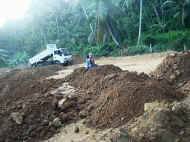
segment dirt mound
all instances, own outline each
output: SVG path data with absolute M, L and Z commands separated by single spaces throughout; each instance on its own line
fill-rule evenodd
M 176 141 L 185 142 L 189 142 L 190 138 L 190 130 L 189 132 L 190 126 L 190 109 L 189 104 L 190 103 L 186 104 L 183 102 L 175 102 L 171 104 L 169 104 L 166 106 L 157 106 L 157 105 L 150 110 L 149 110 L 143 115 L 138 118 L 134 122 L 130 122 L 127 127 L 127 130 L 122 130 L 124 131 L 128 134 L 134 137 L 137 141 L 142 142 L 172 142 Z M 154 103 L 150 104 L 150 105 L 154 106 L 155 104 Z
M 100 93 L 101 89 L 100 79 L 101 80 L 106 76 L 110 74 L 121 72 L 122 70 L 118 67 L 111 65 L 102 65 L 104 66 L 99 66 L 90 70 L 85 70 L 85 68 L 79 68 L 75 70 L 74 71 L 72 74 L 66 77 L 66 81 L 70 82 L 72 86 L 82 89 L 87 90 L 88 94 L 96 94 Z
M 137 73 L 133 72 L 123 71 L 119 68 L 111 65 L 101 66 L 87 71 L 86 72 L 84 68 L 80 68 L 76 70 L 69 76 L 65 79 L 73 85 L 85 91 L 83 98 L 88 101 L 89 107 L 88 105 L 86 110 L 88 113 L 89 125 L 95 127 L 101 128 L 112 127 L 116 127 L 121 125 L 125 123 L 131 119 L 142 114 L 143 112 L 144 103 L 153 101 L 158 100 L 170 100 L 178 98 L 177 94 L 171 86 L 165 83 L 161 83 L 158 81 L 151 78 L 147 75 L 143 74 L 138 75 Z
M 0 76 L 0 79 L 9 79 L 9 76 L 13 81 L 13 79 L 17 80 L 15 79 L 23 79 L 27 80 L 29 79 L 33 80 L 31 79 L 36 79 L 44 77 L 47 77 L 53 75 L 58 71 L 64 69 L 64 67 L 60 65 L 48 65 L 50 66 L 38 67 L 34 68 L 22 69 L 15 69 L 7 71 L 7 73 L 4 73 L 4 74 Z
M 50 67 L 36 68 L 29 70 L 20 70 L 13 71 L 5 76 L 1 78 L 0 87 L 0 141 L 13 142 L 11 141 L 18 142 L 22 141 L 31 142 L 36 142 L 42 139 L 46 139 L 53 135 L 58 130 L 57 125 L 78 119 L 78 112 L 81 108 L 77 104 L 78 99 L 75 97 L 70 97 L 66 103 L 61 107 L 63 108 L 58 108 L 58 102 L 63 99 L 63 95 L 50 94 L 51 90 L 52 90 L 62 85 L 63 81 L 61 80 L 53 80 L 55 79 L 48 80 L 44 78 L 50 75 L 58 69 L 60 68 L 56 66 L 52 66 Z
M 158 67 L 152 74 L 155 77 L 161 79 L 165 79 L 171 83 L 173 85 L 177 87 L 179 85 L 183 84 L 187 81 L 189 81 L 190 77 L 190 61 L 189 63 L 190 57 L 190 52 L 186 52 L 184 53 L 174 53 L 165 58 L 161 64 Z
M 163 100 L 170 101 L 170 100 L 178 98 L 177 95 L 170 86 L 166 84 L 162 84 L 157 81 L 150 78 L 146 75 L 144 74 L 138 75 L 135 73 L 125 72 L 121 72 L 107 77 L 103 79 L 101 83 L 104 89 L 102 93 L 95 103 L 93 104 L 95 109 L 91 112 L 90 123 L 93 126 L 101 128 L 108 127 L 115 127 L 119 126 L 140 115 L 144 112 L 144 104 L 148 102 L 152 102 L 156 100 L 160 101 Z
M 126 123 L 131 119 L 142 114 L 144 103 L 151 102 L 157 100 L 172 100 L 178 98 L 174 89 L 166 83 L 160 83 L 159 81 L 155 80 L 144 74 L 138 74 L 134 72 L 123 71 L 119 68 L 112 65 L 105 65 L 87 71 L 83 68 L 76 69 L 72 74 L 68 76 L 63 80 L 55 80 L 53 79 L 47 80 L 46 77 L 55 73 L 60 68 L 56 66 L 23 70 L 15 70 L 1 77 L 0 88 L 0 141 L 12 142 L 13 141 L 18 142 L 22 141 L 31 142 L 46 139 L 50 137 L 57 132 L 60 125 L 75 121 L 81 118 L 87 117 L 89 125 L 101 128 L 116 127 Z M 80 92 L 73 92 L 73 87 L 70 92 L 65 88 L 63 84 L 65 81 L 69 81 L 71 85 L 80 89 Z M 56 93 L 57 87 L 65 91 L 62 95 L 61 92 Z M 56 87 L 56 91 L 51 91 L 55 89 Z

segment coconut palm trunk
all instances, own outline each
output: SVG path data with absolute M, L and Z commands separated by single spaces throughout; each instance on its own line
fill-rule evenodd
M 143 0 L 140 0 L 140 8 L 139 21 L 139 32 L 138 37 L 137 46 L 139 46 L 141 42 L 141 38 L 142 26 L 142 12 Z

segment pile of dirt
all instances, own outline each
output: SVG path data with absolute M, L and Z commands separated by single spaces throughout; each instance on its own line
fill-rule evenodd
M 171 104 L 160 106 L 157 105 L 157 101 L 156 103 L 148 104 L 154 106 L 149 110 L 148 110 L 141 116 L 136 119 L 136 121 L 128 123 L 127 127 L 122 129 L 123 132 L 127 132 L 127 134 L 134 138 L 136 141 L 145 142 L 172 142 L 176 141 L 185 142 L 189 142 L 190 138 L 190 130 L 189 132 L 190 126 L 190 105 L 182 101 L 183 102 L 175 102 Z
M 155 77 L 159 79 L 165 79 L 169 82 L 176 87 L 180 86 L 184 84 L 188 81 L 190 80 L 190 61 L 189 63 L 190 57 L 190 52 L 185 52 L 183 53 L 174 53 L 166 57 L 163 61 L 158 67 L 152 74 Z
M 91 94 L 95 95 L 100 93 L 102 88 L 100 83 L 103 78 L 111 74 L 121 72 L 122 70 L 118 67 L 111 65 L 102 65 L 104 66 L 99 66 L 90 70 L 87 71 L 86 69 L 82 67 L 74 70 L 74 72 L 65 78 L 66 83 L 67 82 L 70 82 L 71 85 L 77 88 L 79 88 L 87 91 L 87 95 L 88 94 L 92 96 Z
M 83 98 L 88 98 L 90 101 L 89 105 L 86 110 L 88 112 L 88 120 L 89 118 L 88 124 L 91 126 L 101 128 L 116 127 L 126 123 L 131 119 L 140 115 L 144 112 L 143 109 L 144 103 L 151 102 L 156 100 L 160 101 L 161 100 L 168 100 L 168 101 L 182 97 L 177 93 L 176 93 L 170 85 L 162 83 L 156 80 L 151 78 L 147 75 L 143 74 L 138 74 L 135 72 L 122 71 L 120 68 L 110 65 L 106 65 L 104 66 L 100 66 L 91 70 L 87 71 L 83 68 L 78 69 L 74 71 L 71 75 L 66 78 L 73 85 L 85 91 Z
M 143 114 L 144 110 L 144 103 L 152 102 L 156 100 L 160 101 L 162 100 L 169 101 L 180 98 L 179 94 L 174 91 L 172 87 L 166 84 L 162 84 L 156 80 L 151 79 L 147 75 L 143 74 L 138 75 L 137 73 L 125 72 L 119 72 L 121 73 L 114 74 L 103 79 L 101 83 L 104 88 L 100 96 L 97 100 L 93 105 L 94 109 L 91 113 L 89 124 L 93 126 L 101 128 L 108 127 L 117 127 L 123 124 L 134 118 Z
M 19 70 L 14 70 L 0 77 L 1 80 L 0 85 L 0 141 L 11 142 L 13 141 L 18 142 L 23 141 L 30 142 L 42 140 L 49 138 L 59 130 L 58 128 L 63 125 L 87 117 L 89 126 L 101 128 L 116 127 L 124 124 L 130 120 L 144 113 L 144 103 L 152 102 L 156 100 L 161 101 L 163 100 L 168 101 L 181 98 L 181 94 L 176 92 L 170 85 L 164 82 L 161 83 L 157 80 L 152 78 L 145 74 L 138 74 L 134 72 L 123 71 L 119 68 L 112 65 L 106 65 L 94 68 L 87 71 L 83 68 L 76 69 L 73 73 L 62 80 L 48 79 L 46 78 L 63 68 L 59 66 L 51 66 L 39 68 Z M 68 91 L 67 85 L 62 85 L 69 81 L 69 84 L 79 89 L 81 91 L 75 91 L 71 86 L 71 91 Z M 62 94 L 60 90 L 63 90 Z
M 30 80 L 46 77 L 53 75 L 58 71 L 64 69 L 64 67 L 60 65 L 50 65 L 48 66 L 40 67 L 24 69 L 8 69 L 10 70 L 4 73 L 0 76 L 0 79 L 7 79 L 8 81 L 9 77 L 13 80 L 14 78 L 14 80 L 18 79 L 23 80 L 28 80 L 28 79 Z
M 57 94 L 51 94 L 51 90 L 55 89 L 63 84 L 63 80 L 56 80 L 52 79 L 48 80 L 44 78 L 52 74 L 60 68 L 57 66 L 52 66 L 50 67 L 36 68 L 29 70 L 19 70 L 13 71 L 2 78 L 1 76 L 0 89 L 0 141 L 10 142 L 14 141 L 15 142 L 25 141 L 30 142 L 38 141 L 42 139 L 46 139 L 50 137 L 57 132 L 59 126 L 63 123 L 63 124 L 68 122 L 77 120 L 78 115 L 78 111 L 80 111 L 80 106 L 78 106 L 78 99 L 75 97 L 70 97 L 66 103 L 61 106 L 63 108 L 58 108 L 58 104 L 60 100 L 64 99 L 64 96 Z

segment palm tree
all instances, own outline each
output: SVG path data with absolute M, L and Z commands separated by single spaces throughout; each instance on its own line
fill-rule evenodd
M 141 37 L 142 27 L 142 12 L 143 0 L 140 0 L 140 8 L 139 21 L 139 32 L 138 37 L 137 46 L 139 46 L 141 41 Z
M 179 17 L 181 20 L 181 24 L 184 28 L 186 26 L 185 24 L 185 20 L 187 17 L 189 13 L 189 11 L 188 13 L 189 9 L 185 7 L 190 6 L 190 0 L 167 0 L 163 3 L 162 7 L 164 7 L 168 6 L 174 11 L 176 12 L 172 15 L 175 17 Z
M 113 4 L 111 0 L 97 0 L 93 2 L 96 4 L 95 13 L 96 14 L 95 17 L 96 19 L 94 24 L 90 23 L 89 23 L 91 31 L 89 38 L 89 41 L 94 41 L 95 39 L 98 44 L 103 44 L 111 38 L 117 46 L 120 46 L 120 36 L 119 31 L 117 28 L 116 20 L 115 18 L 118 13 L 118 8 Z M 88 21 L 89 17 L 84 6 L 81 3 L 81 6 L 83 10 L 85 16 Z
M 118 7 L 115 6 L 111 1 L 107 0 L 108 1 L 98 0 L 97 3 L 97 9 L 96 14 L 97 12 L 96 19 L 96 34 L 97 42 L 99 43 L 103 43 L 111 38 L 117 46 L 120 46 L 120 34 L 118 28 L 117 29 L 116 17 L 121 14 Z

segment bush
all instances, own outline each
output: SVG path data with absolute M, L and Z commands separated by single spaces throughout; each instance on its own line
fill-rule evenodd
M 6 50 L 2 49 L 0 49 L 0 67 L 4 67 L 7 66 L 7 62 L 8 54 Z
M 97 57 L 106 56 L 116 56 L 120 55 L 120 48 L 116 47 L 115 45 L 111 43 L 112 44 L 108 44 L 103 46 L 80 46 L 74 49 L 76 50 L 73 53 L 82 55 L 84 57 L 89 53 L 91 53 L 89 52 L 93 53 L 93 55 Z
M 14 56 L 13 57 L 10 61 L 9 64 L 11 66 L 15 66 L 20 64 L 24 64 L 28 63 L 29 56 L 28 55 L 26 52 L 19 52 Z
M 148 46 L 144 45 L 139 45 L 141 46 L 133 46 L 129 47 L 127 53 L 128 51 L 128 55 L 133 55 L 140 54 L 149 53 L 150 52 L 150 48 Z
M 190 31 L 171 31 L 167 33 L 162 33 L 154 35 L 150 34 L 145 34 L 143 40 L 144 43 L 147 44 L 153 44 L 157 52 L 158 51 L 165 51 L 169 49 L 172 50 L 178 51 L 182 51 L 184 49 L 184 45 L 188 46 L 187 47 L 187 50 L 190 46 Z

